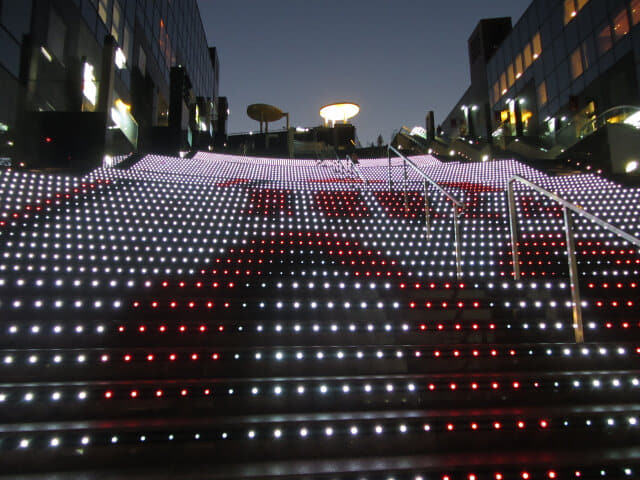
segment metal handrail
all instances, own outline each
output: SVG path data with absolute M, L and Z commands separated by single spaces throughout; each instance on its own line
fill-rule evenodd
M 407 163 L 423 178 L 423 182 L 425 203 L 425 220 L 427 240 L 431 239 L 431 232 L 428 189 L 429 184 L 433 186 L 448 199 L 452 203 L 456 261 L 456 272 L 458 280 L 462 277 L 461 260 L 461 239 L 459 223 L 460 218 L 465 208 L 465 204 L 454 197 L 440 186 L 436 181 L 427 174 L 411 160 L 400 152 L 389 144 L 388 149 L 388 181 L 389 191 L 392 191 L 391 162 L 391 151 L 403 159 L 404 197 L 404 203 L 405 211 L 408 210 L 408 204 L 407 185 L 408 181 L 407 168 Z
M 361 172 L 359 168 L 355 163 L 351 157 L 351 156 L 347 154 L 347 158 L 349 162 L 351 169 L 352 172 L 355 172 L 360 179 L 364 184 L 365 186 L 368 185 L 368 181 L 364 177 Z
M 516 204 L 515 203 L 514 183 L 519 182 L 540 193 L 563 206 L 564 227 L 567 247 L 571 295 L 572 295 L 572 313 L 575 338 L 577 343 L 584 343 L 584 333 L 582 319 L 582 308 L 579 287 L 577 263 L 576 259 L 572 212 L 579 214 L 603 228 L 621 237 L 632 244 L 640 247 L 640 239 L 627 233 L 611 224 L 539 185 L 518 175 L 514 175 L 509 179 L 507 192 L 508 198 L 509 218 L 514 276 L 516 280 L 520 279 L 520 271 L 518 245 Z

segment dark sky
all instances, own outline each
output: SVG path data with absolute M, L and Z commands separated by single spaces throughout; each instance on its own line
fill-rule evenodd
M 246 117 L 246 107 L 253 103 L 269 103 L 291 113 L 292 126 L 315 126 L 323 122 L 318 113 L 320 106 L 342 100 L 360 104 L 362 112 L 353 120 L 360 140 L 364 145 L 375 140 L 380 132 L 387 142 L 393 131 L 402 126 L 424 125 L 425 111 L 435 110 L 436 122 L 441 122 L 469 85 L 467 39 L 480 18 L 511 16 L 515 23 L 529 4 L 529 0 L 198 0 L 209 44 L 218 47 L 220 63 L 220 95 L 227 96 L 230 104 L 229 132 L 259 130 L 258 123 Z M 272 125 L 274 129 L 285 125 L 283 120 Z

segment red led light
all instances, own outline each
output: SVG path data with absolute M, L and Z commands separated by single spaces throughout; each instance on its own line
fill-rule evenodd
M 454 429 L 454 425 L 450 423 L 448 424 L 447 425 L 447 430 L 449 431 L 453 431 Z
M 156 397 L 162 397 L 163 395 L 163 391 L 161 390 L 157 390 L 155 393 Z
M 134 390 L 130 392 L 130 396 L 133 398 L 136 398 L 138 396 L 138 392 Z
M 541 420 L 540 423 L 540 427 L 543 428 L 547 428 L 548 426 L 548 422 L 545 420 Z
M 219 355 L 218 353 L 214 353 L 213 355 L 212 353 L 212 358 L 213 360 L 217 360 L 219 359 Z
M 549 471 L 548 473 L 548 477 L 551 479 L 553 479 L 557 478 L 557 475 L 555 471 Z
M 193 353 L 191 356 L 191 359 L 195 361 L 196 360 L 198 360 L 198 355 L 197 353 Z
M 112 398 L 113 394 L 113 392 L 111 391 L 107 391 L 106 393 L 105 391 L 104 397 L 108 399 Z

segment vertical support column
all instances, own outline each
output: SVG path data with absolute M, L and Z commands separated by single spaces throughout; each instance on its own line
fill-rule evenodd
M 575 243 L 573 231 L 573 220 L 571 211 L 563 206 L 563 211 L 569 268 L 572 309 L 572 317 L 576 343 L 584 343 L 584 335 L 582 319 L 582 313 L 581 300 L 579 288 L 579 281 L 577 264 L 575 250 Z
M 509 216 L 510 234 L 510 239 L 512 251 L 512 259 L 514 276 L 514 280 L 520 280 L 519 252 L 517 228 L 517 216 L 513 183 L 513 181 L 509 181 L 507 188 Z
M 104 43 L 102 57 L 102 65 L 98 93 L 97 106 L 96 110 L 102 112 L 106 112 L 108 119 L 113 103 L 113 90 L 115 75 L 115 54 L 117 46 L 113 36 L 107 35 Z
M 427 240 L 430 240 L 431 236 L 430 217 L 429 205 L 428 190 L 428 184 L 427 180 L 424 180 L 424 186 L 425 214 L 426 236 Z
M 454 225 L 455 251 L 456 257 L 456 271 L 458 280 L 462 279 L 461 258 L 461 243 L 459 223 L 459 217 L 458 206 L 454 203 L 452 206 L 453 219 Z
M 404 189 L 404 208 L 406 213 L 409 210 L 408 205 L 408 191 L 407 193 L 408 185 L 407 163 L 405 159 L 403 162 L 403 167 Z
M 390 193 L 392 190 L 392 185 L 391 166 L 391 152 L 392 151 L 388 150 L 388 186 Z

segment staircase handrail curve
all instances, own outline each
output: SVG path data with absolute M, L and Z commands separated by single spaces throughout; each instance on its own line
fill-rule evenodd
M 388 147 L 388 151 L 393 152 L 400 157 L 408 164 L 425 180 L 451 201 L 455 205 L 460 209 L 464 210 L 465 206 L 464 202 L 456 198 L 442 187 L 431 177 L 419 167 L 411 160 L 400 152 L 395 148 L 390 145 Z

